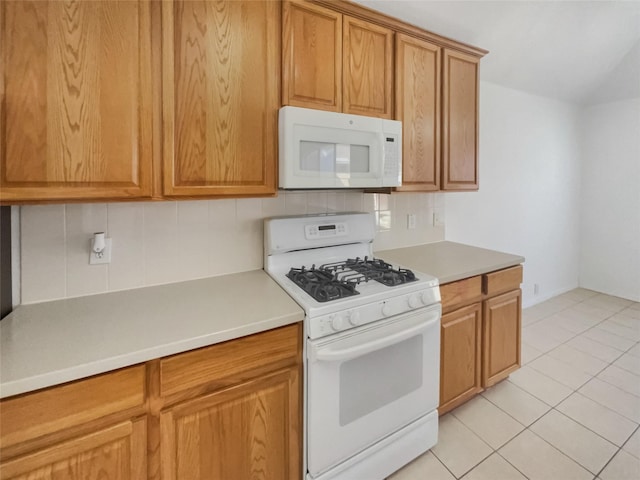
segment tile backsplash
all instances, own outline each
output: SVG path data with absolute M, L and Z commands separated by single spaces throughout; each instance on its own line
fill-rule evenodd
M 304 192 L 281 192 L 274 198 L 227 199 L 217 200 L 26 206 L 20 208 L 21 301 L 25 304 L 194 279 L 263 268 L 263 219 L 270 216 L 345 211 L 366 211 L 374 213 L 378 232 L 374 244 L 374 251 L 444 240 L 444 226 L 432 227 L 433 212 L 444 218 L 444 195 L 440 193 L 365 194 L 361 192 L 322 191 Z M 105 265 L 88 265 L 91 234 L 103 230 L 112 239 L 112 262 Z M 407 214 L 416 214 L 416 229 L 407 229 Z

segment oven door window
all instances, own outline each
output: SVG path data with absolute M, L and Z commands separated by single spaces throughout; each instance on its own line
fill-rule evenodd
M 424 341 L 422 335 L 417 335 L 401 342 L 343 363 L 340 366 L 339 379 L 340 383 L 339 392 L 340 399 L 339 406 L 339 420 L 340 426 L 344 426 L 392 403 L 421 388 L 423 378 L 423 345 Z
M 439 354 L 440 310 L 437 306 L 397 317 L 337 335 L 330 339 L 309 340 L 307 344 L 306 380 L 307 398 L 307 448 L 308 470 L 314 476 L 318 475 L 437 408 L 439 392 Z

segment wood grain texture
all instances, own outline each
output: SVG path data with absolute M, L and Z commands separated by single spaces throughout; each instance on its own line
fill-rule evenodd
M 483 275 L 483 293 L 488 296 L 494 296 L 501 293 L 513 290 L 518 289 L 523 280 L 523 265 L 518 265 L 509 268 L 489 273 Z
M 167 396 L 187 389 L 192 388 L 246 372 L 254 371 L 258 368 L 275 364 L 290 364 L 298 361 L 302 337 L 299 324 L 294 324 L 258 334 L 245 337 L 189 352 L 161 359 L 160 366 L 160 388 L 162 396 Z
M 347 113 L 365 115 L 391 119 L 393 115 L 393 31 L 365 21 L 345 16 L 343 22 L 343 111 Z
M 108 1 L 96 2 L 69 0 L 50 2 L 26 0 L 0 3 L 1 69 L 3 97 L 0 130 L 0 200 L 4 203 L 35 200 L 148 197 L 151 193 L 151 146 L 150 8 L 147 0 L 123 2 Z
M 442 180 L 441 189 L 446 190 L 477 190 L 479 186 L 478 173 L 478 116 L 479 58 L 445 49 L 443 59 L 443 143 Z
M 476 303 L 449 313 L 442 316 L 441 331 L 441 367 L 440 390 L 440 404 L 438 410 L 441 415 L 470 399 L 482 390 L 481 381 L 482 325 L 482 303 Z
M 307 2 L 295 1 L 284 1 L 283 6 L 283 49 L 282 104 L 333 111 L 342 111 L 342 15 Z
M 0 478 L 10 480 L 114 480 L 221 479 L 292 480 L 300 477 L 302 452 L 302 324 L 295 324 L 190 352 L 31 393 L 3 399 L 0 403 Z M 172 378 L 185 377 L 185 382 L 173 384 L 185 389 L 169 397 L 163 396 L 161 388 L 162 371 L 161 364 L 167 359 Z M 203 379 L 202 373 L 212 376 Z
M 520 367 L 521 359 L 521 290 L 519 289 L 490 299 L 484 302 L 483 310 L 483 350 L 482 383 L 483 387 L 488 387 L 498 382 Z
M 162 441 L 162 479 L 167 480 L 226 480 L 230 479 L 289 480 L 300 479 L 300 455 L 299 366 L 294 366 L 287 369 L 245 383 L 180 404 L 162 413 L 161 419 Z
M 94 420 L 120 411 L 144 405 L 145 400 L 145 391 L 144 386 L 145 368 L 143 364 L 60 386 L 2 400 L 0 404 L 0 448 L 4 448 Z
M 482 276 L 476 276 L 442 285 L 440 287 L 441 300 L 443 312 L 446 312 L 473 302 L 479 301 L 482 297 Z
M 277 145 L 277 112 L 280 105 L 281 11 L 279 2 L 243 1 L 176 1 L 163 3 L 164 194 L 170 196 L 263 195 L 276 193 Z
M 423 39 L 436 45 L 476 56 L 479 58 L 489 53 L 487 50 L 457 41 L 425 30 L 359 4 L 350 1 L 340 0 L 311 0 L 315 4 L 320 5 L 355 18 L 360 18 L 404 34 Z
M 395 75 L 395 118 L 403 122 L 402 186 L 396 189 L 402 191 L 433 191 L 440 189 L 440 108 L 441 86 L 440 48 L 423 40 L 401 34 L 396 34 Z
M 44 449 L 4 463 L 0 464 L 0 478 L 5 480 L 146 480 L 146 426 L 144 418 L 133 421 L 124 422 L 101 430 L 91 434 Z

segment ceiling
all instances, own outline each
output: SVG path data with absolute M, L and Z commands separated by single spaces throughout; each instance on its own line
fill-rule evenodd
M 489 54 L 481 61 L 481 79 L 508 87 L 570 102 L 585 104 L 640 97 L 640 0 L 620 1 L 537 1 L 523 0 L 497 1 L 355 0 L 355 2 L 442 35 L 489 50 Z

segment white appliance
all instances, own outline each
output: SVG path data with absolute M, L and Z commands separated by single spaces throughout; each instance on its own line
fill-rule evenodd
M 373 216 L 367 212 L 274 218 L 265 220 L 265 269 L 305 310 L 305 333 L 304 386 L 305 390 L 304 465 L 306 480 L 381 480 L 433 446 L 437 442 L 438 420 L 441 304 L 437 279 L 425 273 L 413 271 L 372 258 L 372 243 L 375 233 Z
M 398 121 L 295 107 L 285 106 L 279 110 L 279 187 L 283 189 L 370 188 L 401 186 L 402 140 L 402 123 Z

